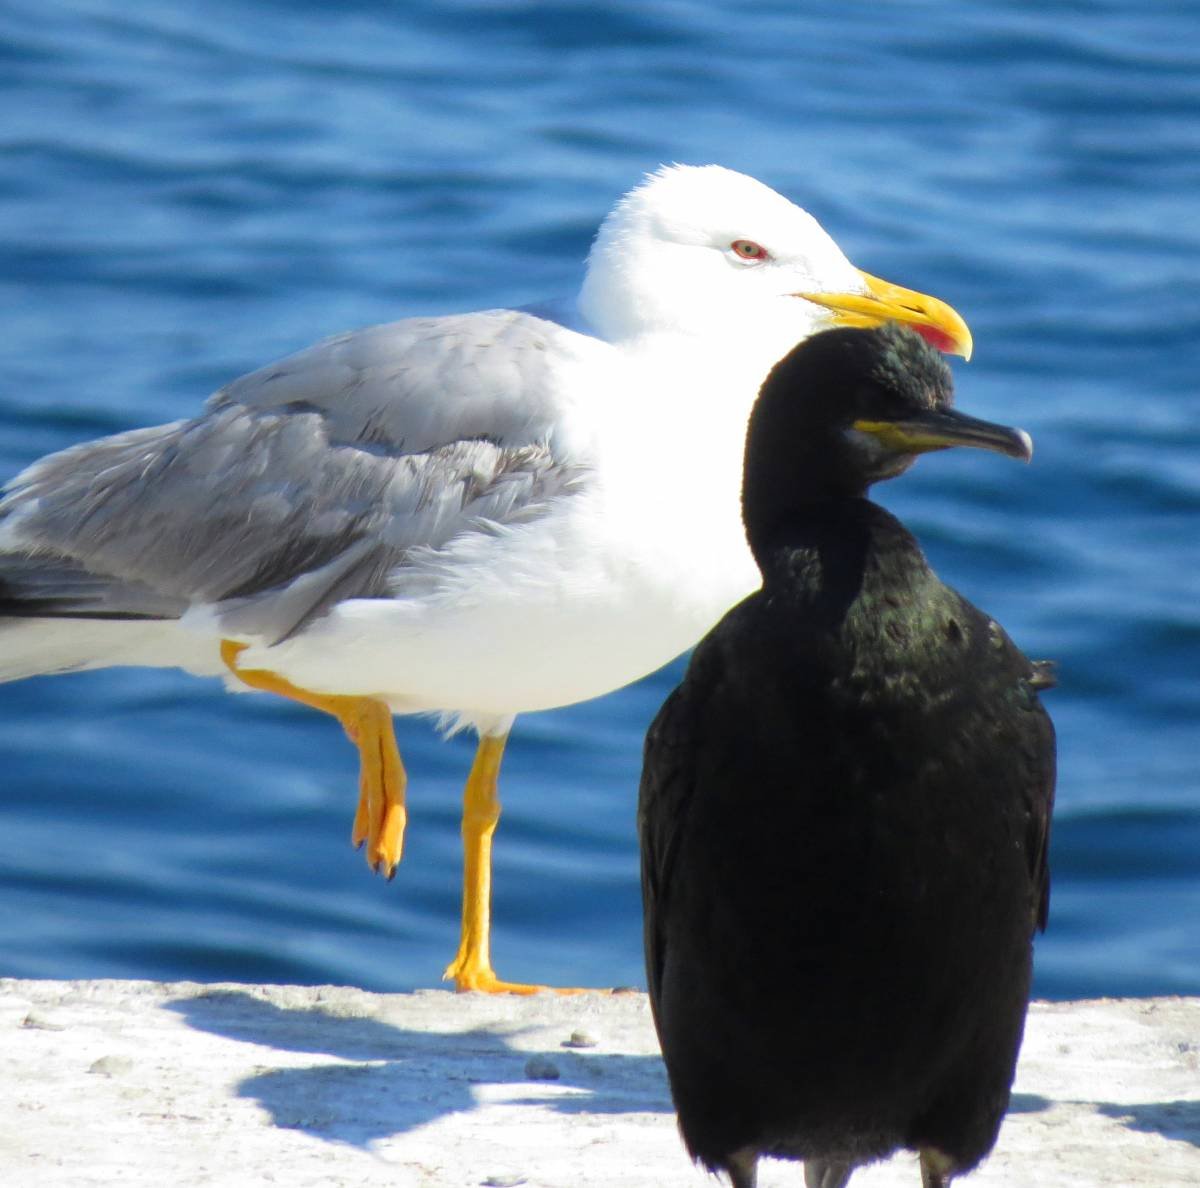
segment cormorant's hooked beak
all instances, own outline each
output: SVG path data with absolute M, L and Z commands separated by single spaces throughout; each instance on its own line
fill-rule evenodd
M 900 453 L 915 454 L 954 447 L 974 447 L 993 451 L 1027 462 L 1031 460 L 1033 451 L 1032 439 L 1025 431 L 974 418 L 950 408 L 936 410 L 926 410 L 900 420 L 883 421 L 862 419 L 852 423 L 855 430 L 873 436 L 888 448 Z
M 895 321 L 909 326 L 941 351 L 970 359 L 973 348 L 972 336 L 963 318 L 948 304 L 936 298 L 887 282 L 864 272 L 859 272 L 867 291 L 859 293 L 797 293 L 799 297 L 833 311 L 832 323 L 837 326 L 860 327 L 875 327 L 887 321 Z

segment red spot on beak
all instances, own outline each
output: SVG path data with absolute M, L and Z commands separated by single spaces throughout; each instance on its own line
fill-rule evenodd
M 944 331 L 934 326 L 922 324 L 913 324 L 912 328 L 933 346 L 945 353 L 952 353 L 956 351 L 957 347 L 954 339 Z

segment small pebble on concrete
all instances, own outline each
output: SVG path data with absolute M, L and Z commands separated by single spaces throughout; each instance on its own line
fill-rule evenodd
M 597 1046 L 598 1042 L 597 1038 L 588 1031 L 580 1029 L 573 1032 L 569 1038 L 562 1043 L 564 1047 L 579 1049 L 585 1049 Z

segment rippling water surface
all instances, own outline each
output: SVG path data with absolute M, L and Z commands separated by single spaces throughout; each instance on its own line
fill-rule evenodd
M 976 332 L 976 361 L 956 369 L 964 407 L 1027 427 L 1039 451 L 1031 469 L 943 455 L 879 494 L 918 531 L 944 577 L 1000 618 L 1029 654 L 1059 658 L 1062 684 L 1049 700 L 1059 728 L 1061 769 L 1051 932 L 1039 943 L 1037 991 L 1048 996 L 1200 992 L 1200 531 L 1200 408 L 1196 382 L 1200 320 L 1200 46 L 1190 5 L 1069 2 L 887 5 L 478 3 L 148 3 L 11 1 L 0 6 L 0 476 L 73 441 L 193 413 L 208 392 L 233 376 L 339 329 L 416 314 L 515 304 L 574 291 L 593 229 L 614 198 L 660 161 L 719 162 L 759 176 L 813 211 L 862 268 L 952 300 Z M 434 984 L 456 945 L 459 892 L 458 799 L 472 744 L 439 741 L 425 722 L 399 724 L 411 781 L 407 857 L 392 885 L 373 878 L 348 844 L 356 759 L 332 720 L 271 698 L 225 696 L 217 685 L 172 673 L 121 670 L 0 686 L 0 974 L 353 982 L 382 990 Z M 597 702 L 520 719 L 508 753 L 496 867 L 496 965 L 506 976 L 599 985 L 642 984 L 634 813 L 641 735 L 679 666 Z

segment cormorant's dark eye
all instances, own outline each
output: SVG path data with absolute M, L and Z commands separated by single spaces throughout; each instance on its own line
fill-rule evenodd
M 759 263 L 770 259 L 770 253 L 758 243 L 747 239 L 737 239 L 731 245 L 731 249 L 736 257 L 740 260 L 749 263 Z

